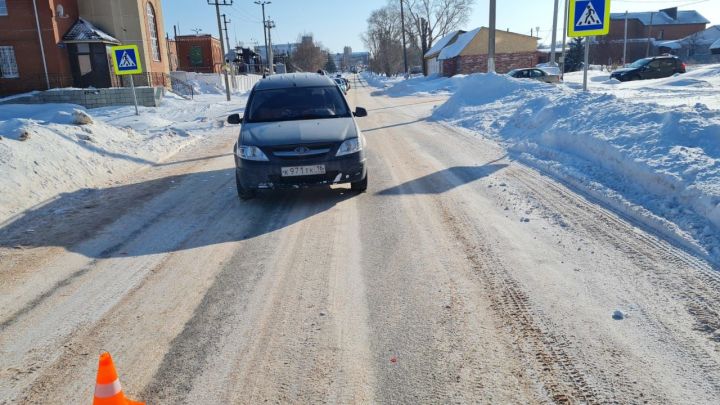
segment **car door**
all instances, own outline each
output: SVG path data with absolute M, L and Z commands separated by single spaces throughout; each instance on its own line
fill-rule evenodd
M 646 70 L 644 71 L 642 75 L 644 79 L 654 79 L 662 77 L 661 70 L 661 60 L 655 59 L 650 62 L 647 66 Z
M 661 66 L 660 70 L 661 74 L 661 77 L 668 77 L 672 76 L 675 72 L 675 60 L 670 58 L 665 59 L 661 60 Z

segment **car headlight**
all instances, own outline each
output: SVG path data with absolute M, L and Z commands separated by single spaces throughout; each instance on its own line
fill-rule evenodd
M 262 151 L 261 149 L 255 146 L 246 146 L 238 145 L 236 148 L 236 155 L 242 159 L 254 161 L 270 161 L 267 157 Z
M 359 138 L 353 138 L 347 140 L 343 142 L 337 152 L 336 156 L 342 156 L 347 155 L 358 152 L 362 149 L 362 143 Z

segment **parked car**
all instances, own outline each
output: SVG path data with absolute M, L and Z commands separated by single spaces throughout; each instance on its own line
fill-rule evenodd
M 686 73 L 686 65 L 677 56 L 669 55 L 662 56 L 645 58 L 637 60 L 626 68 L 618 69 L 611 73 L 611 77 L 623 82 L 626 81 L 663 78 L 672 76 L 677 73 Z
M 341 78 L 335 78 L 334 80 L 337 85 L 342 91 L 344 95 L 347 95 L 347 89 L 346 82 Z
M 512 77 L 522 79 L 532 79 L 541 81 L 549 83 L 559 83 L 560 79 L 559 75 L 551 74 L 550 73 L 538 68 L 526 68 L 522 69 L 514 69 L 506 74 Z
M 253 198 L 260 189 L 295 188 L 349 183 L 352 189 L 363 193 L 367 188 L 368 181 L 365 152 L 366 142 L 354 118 L 367 116 L 367 110 L 358 106 L 353 113 L 336 83 L 327 76 L 304 73 L 296 73 L 271 76 L 255 85 L 249 96 L 244 117 L 234 113 L 228 117 L 229 124 L 243 124 L 235 148 L 236 182 L 238 195 L 242 199 Z

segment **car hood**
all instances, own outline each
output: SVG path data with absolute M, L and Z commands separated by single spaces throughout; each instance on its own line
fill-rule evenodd
M 244 124 L 241 130 L 241 143 L 245 145 L 262 146 L 271 146 L 308 143 L 341 142 L 358 136 L 358 130 L 353 119 L 349 118 L 337 118 L 313 120 L 307 120 Z
M 639 69 L 633 68 L 620 68 L 622 69 L 618 69 L 612 72 L 613 75 L 619 74 L 623 74 L 637 71 Z

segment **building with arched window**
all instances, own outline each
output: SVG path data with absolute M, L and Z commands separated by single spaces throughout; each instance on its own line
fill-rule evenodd
M 162 0 L 78 0 L 81 16 L 118 40 L 125 45 L 137 45 L 141 50 L 142 64 L 147 73 L 145 78 L 153 85 L 168 85 L 167 79 L 169 71 L 168 51 L 162 14 Z

